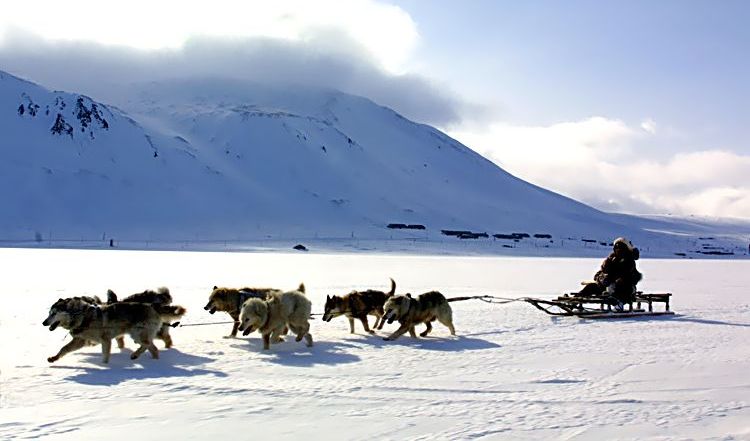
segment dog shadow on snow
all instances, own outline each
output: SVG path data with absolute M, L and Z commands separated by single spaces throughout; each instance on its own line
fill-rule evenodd
M 198 356 L 184 353 L 174 348 L 159 351 L 159 359 L 152 359 L 148 353 L 142 355 L 136 360 L 130 360 L 131 350 L 113 351 L 109 363 L 105 365 L 101 360 L 101 352 L 85 354 L 84 361 L 98 366 L 97 367 L 81 366 L 51 365 L 52 369 L 68 369 L 76 372 L 66 379 L 82 384 L 100 386 L 112 386 L 128 380 L 137 380 L 174 377 L 189 377 L 205 375 L 224 377 L 228 375 L 220 371 L 207 369 L 199 367 L 216 360 L 208 357 Z
M 274 344 L 267 350 L 262 349 L 262 340 L 258 338 L 251 338 L 240 343 L 231 345 L 231 347 L 258 354 L 261 360 L 288 366 L 303 367 L 312 367 L 316 365 L 333 365 L 360 362 L 360 357 L 346 350 L 356 348 L 360 346 L 340 341 L 315 341 L 313 347 L 306 347 L 303 343 L 294 341 L 294 338 L 287 337 L 286 341 Z
M 262 349 L 262 341 L 256 338 L 252 338 L 243 343 L 231 345 L 235 348 L 258 354 L 263 361 L 289 366 L 304 367 L 311 367 L 317 365 L 329 365 L 359 362 L 361 357 L 348 351 L 353 350 L 361 351 L 366 346 L 378 348 L 384 348 L 390 346 L 408 347 L 420 350 L 451 352 L 460 352 L 501 348 L 499 344 L 470 336 L 433 336 L 414 338 L 405 335 L 394 341 L 384 341 L 382 337 L 389 334 L 376 334 L 374 335 L 364 335 L 360 338 L 331 341 L 316 341 L 313 347 L 307 347 L 293 340 L 271 345 L 271 349 L 267 351 Z
M 407 334 L 392 341 L 387 341 L 383 340 L 383 335 L 377 335 L 357 342 L 371 345 L 378 348 L 390 346 L 404 346 L 416 349 L 433 351 L 450 352 L 457 352 L 483 350 L 502 348 L 499 344 L 469 335 L 443 336 L 432 336 L 413 338 Z

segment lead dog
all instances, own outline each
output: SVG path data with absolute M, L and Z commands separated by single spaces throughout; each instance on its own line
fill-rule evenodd
M 223 311 L 229 314 L 234 321 L 231 333 L 223 338 L 232 338 L 236 336 L 240 322 L 239 320 L 242 304 L 250 298 L 265 299 L 272 294 L 282 292 L 280 290 L 269 288 L 251 288 L 247 287 L 238 289 L 214 286 L 208 302 L 203 309 L 212 314 L 218 311 Z
M 385 313 L 384 318 L 390 324 L 397 319 L 401 325 L 398 329 L 383 340 L 394 340 L 408 331 L 412 337 L 416 337 L 415 326 L 423 322 L 427 328 L 419 335 L 423 337 L 428 335 L 432 329 L 431 321 L 437 320 L 450 329 L 451 335 L 455 335 L 455 330 L 452 321 L 452 310 L 446 298 L 440 293 L 436 291 L 431 291 L 420 295 L 415 299 L 409 294 L 389 297 L 384 306 Z
M 262 334 L 263 342 L 263 349 L 268 350 L 271 342 L 283 341 L 280 336 L 286 326 L 294 334 L 298 342 L 304 338 L 308 347 L 313 346 L 313 340 L 309 330 L 309 319 L 311 311 L 311 301 L 304 295 L 305 289 L 304 284 L 301 284 L 297 291 L 275 292 L 269 295 L 268 299 L 264 300 L 252 298 L 244 302 L 241 309 L 239 330 L 243 332 L 243 335 L 247 335 L 256 330 Z
M 78 297 L 66 299 L 60 299 L 52 305 L 47 318 L 43 321 L 43 325 L 48 326 L 50 331 L 54 331 L 59 325 L 70 331 L 73 340 L 61 348 L 57 354 L 48 358 L 48 362 L 53 363 L 65 355 L 83 347 L 92 342 L 102 344 L 103 363 L 108 363 L 110 356 L 112 339 L 129 334 L 140 347 L 131 354 L 131 359 L 136 359 L 147 349 L 154 359 L 158 358 L 158 350 L 152 342 L 163 322 L 178 319 L 186 312 L 183 307 L 167 305 L 136 303 L 120 303 L 97 305 Z
M 111 290 L 107 290 L 107 304 L 111 304 L 121 302 L 130 302 L 143 303 L 153 305 L 168 305 L 172 303 L 172 297 L 168 288 L 164 287 L 160 287 L 156 291 L 152 290 L 148 290 L 128 296 L 121 300 L 118 300 L 118 296 Z M 165 348 L 170 348 L 174 345 L 169 330 L 172 325 L 168 322 L 164 322 L 157 333 L 156 338 L 165 341 Z M 117 340 L 118 346 L 121 350 L 124 346 L 124 340 L 120 336 Z
M 383 306 L 388 298 L 394 295 L 396 286 L 395 282 L 391 277 L 391 290 L 387 293 L 377 290 L 353 291 L 341 297 L 336 295 L 331 296 L 327 296 L 324 311 L 323 320 L 329 322 L 334 318 L 343 315 L 347 316 L 350 326 L 350 333 L 354 334 L 354 319 L 360 319 L 366 332 L 370 333 L 374 333 L 376 329 L 382 329 L 385 322 L 383 318 L 384 312 Z M 375 315 L 376 321 L 372 330 L 368 326 L 367 315 Z

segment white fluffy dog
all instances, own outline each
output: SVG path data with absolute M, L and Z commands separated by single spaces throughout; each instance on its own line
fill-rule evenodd
M 304 338 L 308 347 L 313 346 L 313 340 L 309 330 L 309 319 L 311 311 L 311 301 L 304 296 L 305 288 L 302 283 L 298 289 L 294 291 L 272 293 L 266 300 L 251 298 L 244 302 L 241 309 L 239 330 L 243 332 L 243 335 L 247 335 L 256 330 L 263 335 L 263 349 L 269 349 L 270 343 L 282 341 L 281 336 L 286 326 L 296 337 L 296 341 L 300 341 Z

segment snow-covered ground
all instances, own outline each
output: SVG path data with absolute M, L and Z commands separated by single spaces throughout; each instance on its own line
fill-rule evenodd
M 198 251 L 225 252 L 289 252 L 298 244 L 305 246 L 307 251 L 318 253 L 360 253 L 428 255 L 537 257 L 598 257 L 611 253 L 611 242 L 614 238 L 601 242 L 571 237 L 562 239 L 526 238 L 520 240 L 487 238 L 465 239 L 423 232 L 405 232 L 396 230 L 387 238 L 362 237 L 353 231 L 350 236 L 328 237 L 303 237 L 283 235 L 260 238 L 238 238 L 226 240 L 141 240 L 125 238 L 111 242 L 103 238 L 93 239 L 75 238 L 44 240 L 0 240 L 0 246 L 7 248 L 48 248 L 104 250 Z M 644 242 L 635 241 L 643 258 L 674 258 L 681 259 L 706 258 L 727 260 L 750 258 L 750 253 L 745 243 L 737 240 L 748 237 L 736 232 L 730 236 L 686 237 L 667 235 Z M 715 250 L 721 254 L 711 255 Z
M 367 288 L 387 289 L 388 277 L 396 279 L 398 293 L 438 289 L 448 297 L 478 294 L 549 297 L 576 288 L 580 280 L 590 278 L 600 259 L 480 257 L 427 257 L 395 255 L 172 252 L 0 249 L 0 265 L 3 269 L 0 339 L 3 352 L 0 362 L 0 438 L 123 439 L 461 439 L 750 439 L 750 261 L 640 260 L 644 291 L 673 291 L 676 317 L 619 321 L 586 321 L 572 318 L 552 319 L 526 304 L 492 305 L 470 301 L 453 303 L 457 337 L 451 337 L 439 323 L 430 338 L 384 342 L 379 336 L 349 335 L 347 320 L 313 321 L 314 348 L 286 341 L 263 353 L 257 333 L 248 338 L 224 339 L 231 325 L 183 327 L 172 330 L 176 348 L 161 351 L 159 361 L 144 355 L 133 363 L 126 352 L 114 351 L 110 365 L 101 365 L 99 348 L 89 347 L 50 365 L 45 360 L 69 340 L 62 329 L 50 332 L 41 324 L 51 304 L 61 296 L 104 294 L 109 287 L 122 295 L 161 285 L 169 286 L 176 302 L 190 309 L 183 324 L 224 320 L 227 316 L 210 315 L 202 309 L 212 285 L 293 287 L 304 280 L 315 312 L 322 312 L 325 295 Z

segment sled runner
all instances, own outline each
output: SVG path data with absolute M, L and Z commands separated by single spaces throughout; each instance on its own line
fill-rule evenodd
M 524 300 L 547 314 L 558 316 L 575 316 L 590 319 L 604 319 L 651 316 L 671 315 L 675 314 L 670 309 L 670 301 L 671 293 L 645 293 L 638 291 L 633 302 L 624 304 L 621 311 L 614 307 L 610 297 L 586 297 L 580 296 L 575 293 L 562 295 L 555 300 L 549 300 L 526 298 Z M 654 303 L 664 303 L 664 310 L 654 311 Z M 643 303 L 647 305 L 647 310 L 642 308 Z

